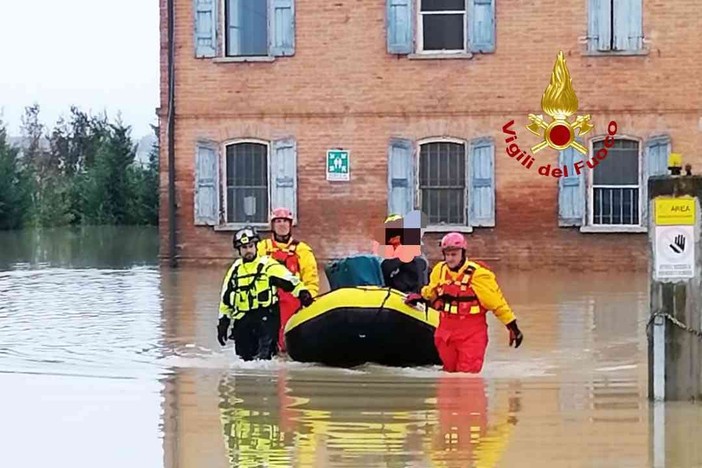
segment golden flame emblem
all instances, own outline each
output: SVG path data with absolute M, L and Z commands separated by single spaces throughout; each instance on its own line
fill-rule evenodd
M 530 149 L 534 154 L 547 146 L 557 150 L 563 150 L 571 146 L 583 154 L 587 154 L 587 149 L 576 141 L 575 129 L 579 130 L 577 137 L 588 133 L 593 127 L 590 121 L 590 115 L 578 116 L 573 124 L 567 119 L 578 110 L 578 100 L 573 87 L 571 77 L 565 62 L 564 52 L 560 50 L 551 76 L 551 80 L 542 97 L 541 106 L 544 113 L 554 119 L 551 123 L 547 123 L 541 115 L 529 114 L 530 125 L 525 127 L 530 131 L 544 140 Z

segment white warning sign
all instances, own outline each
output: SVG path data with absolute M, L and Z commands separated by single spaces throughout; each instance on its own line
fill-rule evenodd
M 654 275 L 655 279 L 685 279 L 694 277 L 695 269 L 694 240 L 694 226 L 655 226 Z

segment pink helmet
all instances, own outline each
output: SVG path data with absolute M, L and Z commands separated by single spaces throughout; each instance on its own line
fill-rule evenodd
M 292 224 L 293 218 L 292 211 L 287 208 L 281 207 L 274 209 L 271 214 L 270 221 L 272 222 L 276 219 L 288 219 Z
M 457 232 L 452 232 L 445 235 L 442 239 L 440 244 L 442 251 L 446 249 L 467 249 L 467 244 L 464 236 Z

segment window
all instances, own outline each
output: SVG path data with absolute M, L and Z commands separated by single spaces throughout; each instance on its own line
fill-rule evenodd
M 225 17 L 226 39 L 225 56 L 268 56 L 268 0 L 225 0 Z
M 469 141 L 458 139 L 423 140 L 417 143 L 407 138 L 391 138 L 388 150 L 388 213 L 406 214 L 419 208 L 427 218 L 427 231 L 454 231 L 471 232 L 473 227 L 495 227 L 495 145 L 492 137 L 480 137 Z
M 642 7 L 642 0 L 589 0 L 588 13 L 588 32 L 587 39 L 589 52 L 640 52 L 643 48 Z
M 591 201 L 592 199 L 591 213 L 592 225 L 628 225 L 639 226 L 641 222 L 640 209 L 640 150 L 638 141 L 622 139 L 615 139 L 614 144 L 608 151 L 607 157 L 599 162 L 592 171 Z M 593 156 L 599 150 L 604 148 L 604 139 L 593 142 Z
M 267 221 L 269 209 L 268 196 L 268 146 L 265 144 L 250 142 L 232 144 L 226 147 L 226 222 L 231 223 L 263 223 Z
M 605 136 L 594 137 L 590 142 L 590 151 L 588 156 L 584 156 L 572 148 L 561 150 L 559 157 L 559 166 L 568 168 L 569 172 L 568 177 L 559 177 L 558 190 L 558 225 L 562 227 L 580 227 L 580 232 L 646 232 L 648 223 L 647 195 L 647 180 L 652 176 L 667 174 L 667 159 L 672 148 L 670 136 L 660 132 L 643 141 L 633 137 L 618 136 L 607 142 L 611 147 L 605 146 Z M 608 154 L 602 159 L 598 159 L 596 154 L 604 148 Z
M 197 140 L 194 170 L 194 225 L 199 226 L 214 226 L 220 229 L 235 229 L 247 224 L 261 227 L 268 226 L 268 216 L 272 207 L 285 207 L 291 209 L 294 215 L 293 224 L 297 225 L 297 144 L 293 136 L 267 142 L 263 141 L 239 140 L 220 143 L 205 139 Z
M 295 41 L 295 0 L 194 0 L 194 40 L 195 56 L 199 58 L 229 57 L 234 58 L 226 61 L 266 60 L 272 57 L 294 55 Z
M 407 55 L 421 52 L 424 58 L 435 55 L 441 58 L 468 57 L 475 53 L 491 53 L 495 51 L 495 0 L 386 0 L 387 53 Z
M 419 194 L 421 202 L 420 208 L 427 216 L 429 224 L 433 225 L 446 224 L 465 224 L 466 182 L 466 151 L 464 143 L 446 142 L 433 142 L 420 145 L 419 164 Z
M 419 14 L 420 50 L 431 51 L 461 52 L 466 50 L 466 23 L 467 19 L 466 0 L 419 0 L 420 4 Z

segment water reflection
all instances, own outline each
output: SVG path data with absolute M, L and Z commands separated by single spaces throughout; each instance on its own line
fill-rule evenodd
M 229 466 L 307 467 L 312 466 L 423 466 L 450 467 L 469 466 L 472 462 L 479 466 L 495 466 L 509 442 L 512 429 L 518 422 L 517 414 L 520 409 L 520 396 L 512 389 L 500 389 L 496 407 L 490 409 L 484 378 L 445 376 L 436 379 L 384 379 L 374 375 L 354 376 L 352 385 L 348 378 L 326 374 L 315 379 L 303 373 L 281 369 L 274 375 L 246 375 L 224 374 L 218 384 L 220 417 Z
M 82 226 L 84 227 L 66 228 L 31 229 L 13 231 L 0 231 L 0 269 L 51 267 L 74 268 L 127 268 L 139 265 L 154 265 L 158 263 L 158 235 L 156 227 L 127 226 Z
M 0 466 L 122 466 L 154 468 L 267 466 L 308 467 L 605 466 L 702 466 L 702 449 L 696 443 L 696 430 L 702 423 L 702 406 L 685 403 L 652 406 L 647 402 L 645 325 L 648 305 L 646 273 L 580 274 L 498 272 L 501 285 L 517 314 L 526 337 L 520 350 L 509 349 L 506 330 L 491 316 L 486 367 L 480 376 L 445 375 L 436 368 L 400 369 L 366 366 L 348 371 L 281 361 L 245 364 L 236 359 L 230 346 L 219 347 L 214 332 L 220 283 L 226 267 L 162 269 L 157 266 L 157 235 L 148 228 L 90 228 L 78 231 L 0 233 L 0 385 L 6 398 L 0 401 L 0 439 L 7 442 L 0 451 Z M 37 433 L 42 439 L 42 450 L 36 450 Z

